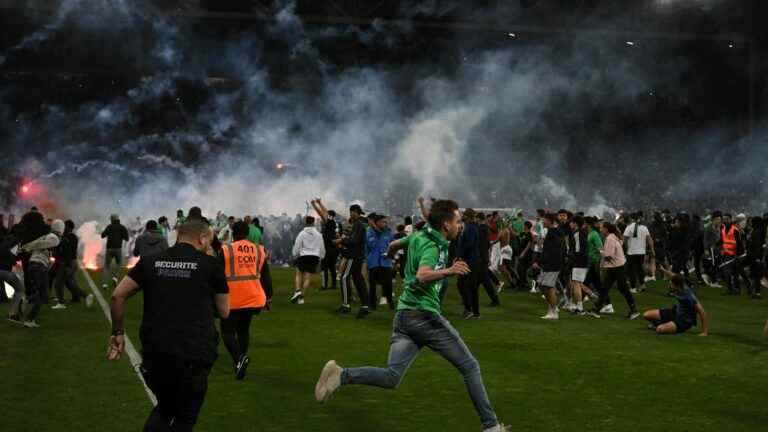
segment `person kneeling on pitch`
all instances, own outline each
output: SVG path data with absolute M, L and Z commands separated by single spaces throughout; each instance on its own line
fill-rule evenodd
M 208 375 L 217 357 L 218 336 L 214 323 L 214 310 L 223 318 L 229 317 L 229 296 L 224 271 L 217 259 L 206 254 L 214 234 L 209 225 L 201 220 L 190 220 L 179 226 L 177 244 L 158 254 L 143 257 L 119 284 L 112 295 L 111 306 L 112 331 L 107 356 L 109 360 L 119 360 L 125 348 L 124 325 L 125 301 L 142 290 L 144 298 L 143 313 L 139 335 L 142 347 L 143 362 L 140 370 L 147 385 L 157 398 L 157 403 L 145 424 L 144 432 L 169 431 L 192 431 L 206 395 Z
M 697 325 L 697 314 L 700 319 L 702 324 L 702 331 L 699 336 L 708 336 L 709 332 L 709 317 L 693 292 L 685 285 L 685 281 L 681 275 L 662 268 L 662 272 L 670 279 L 671 292 L 677 300 L 678 304 L 668 309 L 657 309 L 649 310 L 644 313 L 644 318 L 650 322 L 649 328 L 655 330 L 659 334 L 672 334 L 683 333 Z
M 429 347 L 454 365 L 462 373 L 468 391 L 486 432 L 502 432 L 508 429 L 499 423 L 488 398 L 481 375 L 479 364 L 454 328 L 441 314 L 440 293 L 443 281 L 446 277 L 469 274 L 470 268 L 462 261 L 457 261 L 447 269 L 449 239 L 455 239 L 458 233 L 460 217 L 457 204 L 452 201 L 440 200 L 433 203 L 429 217 L 429 222 L 421 231 L 391 244 L 389 250 L 390 254 L 407 246 L 406 274 L 403 293 L 400 297 L 394 322 L 387 368 L 364 367 L 343 369 L 332 360 L 327 363 L 323 369 L 315 389 L 315 397 L 320 402 L 326 402 L 341 385 L 359 384 L 394 389 L 399 385 L 409 367 L 423 346 Z

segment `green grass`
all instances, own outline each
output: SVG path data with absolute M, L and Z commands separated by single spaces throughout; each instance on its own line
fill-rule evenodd
M 538 318 L 545 311 L 541 297 L 520 293 L 502 295 L 503 308 L 484 309 L 481 321 L 460 321 L 458 297 L 453 286 L 445 311 L 480 362 L 489 395 L 500 419 L 521 431 L 635 431 L 757 431 L 765 430 L 768 343 L 760 333 L 768 313 L 765 303 L 741 298 L 723 298 L 711 287 L 698 293 L 712 317 L 712 336 L 700 338 L 697 331 L 684 335 L 660 337 L 645 329 L 645 322 L 622 319 L 626 307 L 618 293 L 612 293 L 618 316 L 598 319 L 561 315 L 560 322 L 546 322 Z M 246 382 L 234 382 L 229 359 L 223 346 L 209 380 L 209 392 L 196 430 L 205 431 L 470 431 L 481 430 L 459 373 L 440 357 L 425 349 L 410 369 L 401 387 L 395 391 L 357 386 L 344 387 L 327 406 L 314 403 L 313 388 L 322 365 L 332 357 L 344 366 L 383 365 L 387 357 L 392 313 L 380 310 L 364 321 L 332 313 L 339 303 L 338 293 L 311 291 L 304 306 L 288 304 L 292 272 L 284 269 L 272 269 L 277 290 L 273 311 L 260 315 L 252 324 L 251 364 Z M 76 305 L 65 311 L 44 310 L 40 318 L 41 329 L 31 330 L 0 322 L 0 404 L 3 414 L 0 429 L 12 431 L 140 431 L 151 405 L 126 359 L 111 364 L 104 359 L 109 328 L 100 308 Z M 642 309 L 671 304 L 660 285 L 637 297 Z M 141 306 L 140 296 L 129 301 L 127 331 L 137 345 Z M 7 305 L 0 305 L 0 311 L 7 314 Z

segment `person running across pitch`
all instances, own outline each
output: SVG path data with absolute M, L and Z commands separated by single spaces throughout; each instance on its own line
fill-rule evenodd
M 599 313 L 613 313 L 613 307 L 610 311 L 606 311 L 602 308 L 610 302 L 608 294 L 611 287 L 616 284 L 617 288 L 624 297 L 628 305 L 629 309 L 627 316 L 628 319 L 635 319 L 640 315 L 637 310 L 635 300 L 628 287 L 625 271 L 626 258 L 624 254 L 621 241 L 622 235 L 621 231 L 613 224 L 608 222 L 604 222 L 601 229 L 605 242 L 601 253 L 602 257 L 601 268 L 605 270 L 606 274 L 597 304 L 594 310 L 590 315 L 599 318 Z
M 583 216 L 576 216 L 569 222 L 571 226 L 570 250 L 572 266 L 570 283 L 572 292 L 572 301 L 569 308 L 570 313 L 584 315 L 582 295 L 583 297 L 584 285 L 589 267 L 588 240 L 588 235 Z
M 248 356 L 248 350 L 250 338 L 250 327 L 253 316 L 258 315 L 265 306 L 272 293 L 265 290 L 262 281 L 262 270 L 267 257 L 266 251 L 262 245 L 255 245 L 247 239 L 249 232 L 249 225 L 241 220 L 232 226 L 232 244 L 223 244 L 220 264 L 224 267 L 229 292 L 229 299 L 230 311 L 229 317 L 221 319 L 220 323 L 222 339 L 233 361 L 236 380 L 244 379 L 250 360 Z
M 674 273 L 665 268 L 661 268 L 662 273 L 670 280 L 670 289 L 677 301 L 677 305 L 667 309 L 653 309 L 645 312 L 644 317 L 649 323 L 649 329 L 653 329 L 659 334 L 673 334 L 684 333 L 693 327 L 697 326 L 697 315 L 701 323 L 702 330 L 699 336 L 708 336 L 709 332 L 710 318 L 694 293 L 688 288 L 683 277 L 678 273 Z
M 347 313 L 351 310 L 348 291 L 352 281 L 354 284 L 360 301 L 361 307 L 357 314 L 357 318 L 364 318 L 370 314 L 367 285 L 363 275 L 363 265 L 365 261 L 365 239 L 367 227 L 365 215 L 360 205 L 354 204 L 349 207 L 351 226 L 351 230 L 350 235 L 334 241 L 336 246 L 342 246 L 348 251 L 350 262 L 347 266 L 342 277 L 344 281 L 342 288 L 343 291 L 347 291 L 344 296 L 344 303 L 340 310 L 343 313 Z
M 509 430 L 498 421 L 487 395 L 478 363 L 458 333 L 442 315 L 440 295 L 443 279 L 453 276 L 469 274 L 470 268 L 462 261 L 457 261 L 451 265 L 447 262 L 449 241 L 458 235 L 460 216 L 457 203 L 447 200 L 437 200 L 432 204 L 427 225 L 420 231 L 402 240 L 395 241 L 390 248 L 390 255 L 394 250 L 405 247 L 409 248 L 405 288 L 400 298 L 394 322 L 387 368 L 364 367 L 360 368 L 342 368 L 332 360 L 325 365 L 315 388 L 316 401 L 325 402 L 342 386 L 353 385 L 364 385 L 393 389 L 397 387 L 422 347 L 429 347 L 454 365 L 462 373 L 469 394 L 478 413 L 485 432 L 501 432 Z
M 214 322 L 215 311 L 222 318 L 227 319 L 230 311 L 227 281 L 223 268 L 217 259 L 207 254 L 214 234 L 209 225 L 201 220 L 189 220 L 178 227 L 177 243 L 162 253 L 141 258 L 134 268 L 121 281 L 113 293 L 111 303 L 112 333 L 106 358 L 112 361 L 120 360 L 125 348 L 125 302 L 139 292 L 143 292 L 143 313 L 139 335 L 142 347 L 142 364 L 140 370 L 147 385 L 157 398 L 157 404 L 152 410 L 144 426 L 144 431 L 192 431 L 206 395 L 208 375 L 217 358 L 218 335 Z
M 311 216 L 306 216 L 304 222 L 305 227 L 297 236 L 293 246 L 292 253 L 295 259 L 296 267 L 296 272 L 294 280 L 294 285 L 295 291 L 290 300 L 293 304 L 303 304 L 305 295 L 308 289 L 311 281 L 311 276 L 317 272 L 320 262 L 326 254 L 323 237 L 315 227 L 315 218 Z
M 394 236 L 389 228 L 387 216 L 376 214 L 372 216 L 372 227 L 367 230 L 366 235 L 367 266 L 369 273 L 369 305 L 371 309 L 376 310 L 377 306 L 377 287 L 379 284 L 382 288 L 382 299 L 385 299 L 387 305 L 394 311 L 395 305 L 393 299 L 393 261 L 388 255 L 388 246 L 394 240 Z

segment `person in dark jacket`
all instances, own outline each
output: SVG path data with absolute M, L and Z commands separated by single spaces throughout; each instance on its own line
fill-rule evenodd
M 693 214 L 689 233 L 691 237 L 691 250 L 697 281 L 700 285 L 704 283 L 702 269 L 702 263 L 705 251 L 704 244 L 704 227 L 700 216 L 696 214 Z
M 164 251 L 169 248 L 167 241 L 159 229 L 157 222 L 153 220 L 149 220 L 145 225 L 145 230 L 136 240 L 133 252 L 132 252 L 135 257 L 141 257 L 159 253 Z
M 117 213 L 110 216 L 111 223 L 104 230 L 101 234 L 102 239 L 106 238 L 106 250 L 104 258 L 104 265 L 102 271 L 102 288 L 106 288 L 110 279 L 116 287 L 118 282 L 117 275 L 122 264 L 122 253 L 123 243 L 129 241 L 129 234 L 127 228 L 121 224 Z M 112 266 L 112 261 L 116 261 L 117 271 Z
M 467 208 L 463 214 L 463 229 L 459 237 L 456 252 L 456 257 L 466 263 L 471 271 L 469 274 L 459 276 L 457 284 L 464 306 L 464 319 L 468 319 L 479 318 L 480 314 L 479 308 L 478 279 L 480 263 L 479 234 L 479 230 L 475 220 L 476 215 L 473 209 Z
M 751 282 L 750 291 L 753 299 L 761 299 L 761 280 L 765 270 L 764 254 L 766 239 L 766 221 L 759 216 L 751 217 L 749 224 L 750 228 L 747 241 L 747 258 L 746 262 L 750 269 Z
M 680 214 L 675 217 L 669 237 L 669 256 L 672 266 L 672 271 L 676 273 L 684 273 L 686 280 L 689 276 L 687 262 L 690 256 L 691 235 L 689 233 L 690 226 L 688 215 Z
M 492 272 L 490 268 L 490 253 L 492 245 L 490 241 L 491 233 L 484 213 L 480 212 L 476 213 L 479 238 L 478 244 L 479 248 L 479 264 L 477 269 L 478 279 L 478 283 L 483 286 L 491 302 L 487 307 L 498 307 L 500 303 L 498 295 L 502 287 L 502 283 L 495 284 L 491 276 Z
M 361 306 L 356 318 L 365 318 L 370 312 L 369 308 L 368 291 L 367 285 L 362 273 L 362 269 L 365 259 L 365 250 L 367 225 L 364 212 L 359 204 L 352 204 L 349 209 L 350 214 L 351 230 L 349 236 L 344 237 L 333 242 L 338 246 L 343 246 L 347 254 L 350 261 L 344 272 L 343 278 L 342 289 L 348 289 L 352 281 L 357 291 Z M 342 304 L 339 312 L 348 313 L 352 310 L 350 304 Z M 349 296 L 347 292 L 343 297 L 348 300 Z
M 88 307 L 92 306 L 93 295 L 85 293 L 78 284 L 75 277 L 78 269 L 78 249 L 79 239 L 74 232 L 75 224 L 71 219 L 65 222 L 65 228 L 61 237 L 61 241 L 55 255 L 58 268 L 55 274 L 53 285 L 60 305 L 64 304 L 64 295 L 63 288 L 66 286 L 72 297 L 72 302 L 75 303 L 79 302 L 81 298 L 84 298 Z
M 588 241 L 588 235 L 586 225 L 583 217 L 579 216 L 575 216 L 570 222 L 571 234 L 569 241 L 570 260 L 572 269 L 571 271 L 570 284 L 572 293 L 571 298 L 571 303 L 568 308 L 571 313 L 583 315 L 584 313 L 582 298 L 582 294 L 584 290 L 584 285 L 589 268 Z
M 545 295 L 548 305 L 548 313 L 541 318 L 551 320 L 557 320 L 559 316 L 557 309 L 557 301 L 556 286 L 559 275 L 563 267 L 564 255 L 564 241 L 560 235 L 561 231 L 557 229 L 557 216 L 553 214 L 549 213 L 544 216 L 543 222 L 543 226 L 547 229 L 547 233 L 543 243 L 542 251 L 536 262 L 533 264 L 534 268 L 541 269 L 538 282 L 541 290 Z

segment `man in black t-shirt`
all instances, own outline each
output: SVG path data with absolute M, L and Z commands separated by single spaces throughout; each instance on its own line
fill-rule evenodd
M 337 275 L 336 268 L 339 252 L 334 242 L 340 236 L 340 226 L 336 220 L 336 216 L 335 211 L 331 210 L 327 212 L 327 216 L 324 220 L 322 228 L 322 234 L 326 253 L 321 264 L 323 274 L 322 285 L 323 290 L 331 289 L 336 290 L 337 286 Z
M 104 257 L 104 266 L 102 270 L 102 288 L 106 289 L 110 280 L 117 286 L 117 275 L 120 271 L 123 257 L 122 254 L 123 243 L 129 241 L 129 234 L 127 228 L 121 224 L 117 213 L 110 216 L 111 223 L 101 232 L 101 238 L 106 240 L 106 249 Z M 115 270 L 111 264 L 114 259 L 117 269 Z
M 145 430 L 192 431 L 205 397 L 208 375 L 217 357 L 218 334 L 214 324 L 215 313 L 226 319 L 229 314 L 228 288 L 223 268 L 218 260 L 206 254 L 214 234 L 209 225 L 202 220 L 191 220 L 179 226 L 176 245 L 159 254 L 142 258 L 126 277 L 119 284 L 112 297 L 111 308 L 113 331 L 109 344 L 108 359 L 118 361 L 124 349 L 124 302 L 141 290 L 144 295 L 143 315 L 140 330 L 143 360 L 141 371 L 148 386 L 157 397 L 158 403 L 147 420 Z

